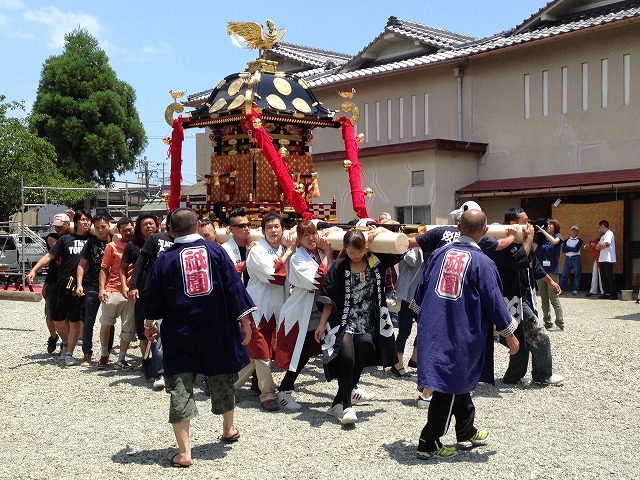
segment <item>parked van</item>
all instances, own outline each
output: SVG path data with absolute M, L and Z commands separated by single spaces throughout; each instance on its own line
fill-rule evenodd
M 0 271 L 16 272 L 20 271 L 19 256 L 19 252 L 18 247 L 12 235 L 5 233 L 0 233 Z
M 25 242 L 23 247 L 22 241 L 22 237 L 19 233 L 9 234 L 14 239 L 19 255 L 20 262 L 26 263 L 25 268 L 27 272 L 32 268 L 43 255 L 47 253 L 46 243 L 42 239 L 38 238 L 35 239 L 29 236 L 24 237 Z

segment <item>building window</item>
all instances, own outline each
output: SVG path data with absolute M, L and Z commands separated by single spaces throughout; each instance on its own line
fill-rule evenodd
M 425 136 L 429 136 L 429 94 L 425 92 L 424 97 L 424 134 Z
M 375 124 L 376 132 L 376 142 L 380 142 L 380 102 L 376 100 L 375 105 L 375 120 L 376 126 Z
M 562 88 L 561 97 L 561 110 L 563 114 L 568 112 L 568 69 L 566 66 L 561 68 L 561 90 Z
M 416 128 L 416 96 L 412 94 L 411 99 L 411 111 L 412 137 L 416 137 L 417 133 Z
M 369 143 L 369 106 L 366 102 L 364 105 L 364 127 L 365 143 Z
M 392 139 L 392 102 L 389 98 L 387 101 L 387 139 L 390 140 Z
M 608 59 L 601 59 L 601 107 L 606 108 L 608 104 Z
M 582 110 L 587 112 L 588 108 L 588 94 L 589 90 L 588 79 L 588 63 L 582 63 Z
M 630 90 L 631 86 L 630 71 L 630 54 L 624 54 L 623 57 L 623 79 L 624 83 L 623 88 L 623 102 L 625 106 L 630 104 Z
M 431 214 L 430 205 L 421 205 L 417 206 L 411 206 L 395 207 L 395 219 L 403 224 L 423 224 L 427 225 L 431 224 Z
M 545 69 L 542 73 L 542 115 L 546 117 L 548 114 L 548 71 Z
M 420 170 L 416 171 L 412 171 L 411 174 L 412 183 L 411 186 L 414 187 L 421 187 L 425 186 L 425 179 L 424 170 Z
M 524 78 L 524 118 L 529 120 L 530 116 L 530 75 L 525 73 Z
M 404 98 L 400 96 L 399 101 L 399 138 L 402 139 L 404 138 Z

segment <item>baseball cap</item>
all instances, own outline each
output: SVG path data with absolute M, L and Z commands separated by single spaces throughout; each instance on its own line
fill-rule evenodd
M 458 221 L 463 213 L 468 210 L 482 210 L 478 203 L 472 201 L 468 201 L 463 203 L 459 208 L 450 212 L 450 216 L 454 216 Z
M 70 220 L 69 216 L 63 213 L 59 214 L 57 214 L 53 216 L 52 223 L 50 223 L 54 226 L 60 226 L 64 225 L 65 222 L 70 222 Z
M 579 231 L 580 230 L 578 226 L 574 225 L 571 227 L 571 231 L 572 230 L 574 229 Z

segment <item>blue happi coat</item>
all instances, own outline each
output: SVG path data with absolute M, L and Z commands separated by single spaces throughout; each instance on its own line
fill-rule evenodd
M 176 238 L 174 245 L 157 259 L 150 276 L 145 301 L 145 319 L 163 319 L 161 333 L 164 354 L 163 361 L 166 375 L 191 372 L 201 373 L 207 376 L 236 373 L 249 363 L 246 347 L 241 345 L 242 335 L 238 322 L 241 317 L 256 309 L 226 252 L 218 244 L 204 241 L 198 234 Z
M 493 372 L 493 348 L 491 324 L 495 324 L 498 331 L 512 332 L 516 326 L 504 302 L 501 282 L 495 265 L 469 237 L 461 237 L 457 241 L 434 251 L 425 270 L 416 300 L 421 300 L 418 321 L 417 347 L 418 351 L 418 384 L 424 387 L 448 394 L 463 394 L 475 389 L 483 371 Z

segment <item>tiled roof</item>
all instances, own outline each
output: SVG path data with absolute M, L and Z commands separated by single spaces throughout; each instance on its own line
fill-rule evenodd
M 404 37 L 420 41 L 439 48 L 449 48 L 454 47 L 475 39 L 474 37 L 454 32 L 425 25 L 420 23 L 402 19 L 392 16 L 389 19 L 382 35 L 392 32 Z
M 181 194 L 184 198 L 186 195 L 201 196 L 206 195 L 207 191 L 207 180 L 201 180 L 192 185 L 182 187 Z
M 578 190 L 582 187 L 600 187 L 605 188 L 609 187 L 614 188 L 618 185 L 623 184 L 640 182 L 640 169 L 628 169 L 626 170 L 618 170 L 542 176 L 477 181 L 458 190 L 458 194 L 469 196 L 491 193 L 521 192 L 534 190 L 538 191 L 542 190 L 557 191 L 557 189 Z
M 446 50 L 476 39 L 474 37 L 450 31 L 429 26 L 416 22 L 400 19 L 394 16 L 390 16 L 383 31 L 359 52 L 345 65 L 344 70 L 357 69 L 361 64 L 365 62 L 364 54 L 381 42 L 386 42 L 385 37 L 390 33 L 409 40 L 420 42 L 423 46 L 424 51 Z
M 310 67 L 324 67 L 328 62 L 332 62 L 337 66 L 342 65 L 350 59 L 351 55 L 294 44 L 285 42 L 281 42 L 274 45 L 267 55 L 277 55 Z
M 396 72 L 407 69 L 459 59 L 512 46 L 516 46 L 581 30 L 640 17 L 640 2 L 624 3 L 604 9 L 586 11 L 550 24 L 546 23 L 539 28 L 534 30 L 515 34 L 508 32 L 477 41 L 473 41 L 451 49 L 406 60 L 391 62 L 381 66 L 370 67 L 347 72 L 331 73 L 321 73 L 307 78 L 308 83 L 313 87 L 372 76 L 384 72 Z

